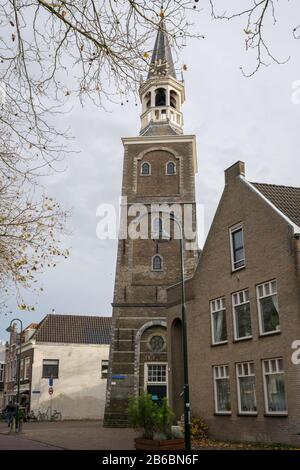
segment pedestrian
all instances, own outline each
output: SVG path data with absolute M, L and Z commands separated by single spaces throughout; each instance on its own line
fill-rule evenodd
M 13 420 L 16 415 L 16 408 L 12 401 L 9 401 L 9 402 L 5 409 L 4 410 L 5 420 L 8 424 L 8 426 L 10 426 Z

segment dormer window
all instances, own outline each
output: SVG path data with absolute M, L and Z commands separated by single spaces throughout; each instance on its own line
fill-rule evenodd
M 161 256 L 157 254 L 158 255 L 153 256 L 152 261 L 152 270 L 155 271 L 162 271 L 163 267 L 163 260 Z
M 141 175 L 145 176 L 149 176 L 151 173 L 151 166 L 148 162 L 144 162 L 141 166 Z
M 155 106 L 166 106 L 166 90 L 163 88 L 158 88 L 155 93 Z
M 176 166 L 174 162 L 168 162 L 166 166 L 166 174 L 169 175 L 174 175 L 176 172 Z

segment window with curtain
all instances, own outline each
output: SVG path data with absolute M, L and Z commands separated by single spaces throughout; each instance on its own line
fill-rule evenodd
M 218 344 L 222 343 L 227 342 L 227 334 L 226 317 L 225 298 L 220 298 L 214 300 L 210 302 L 211 317 L 212 333 L 212 344 Z
M 45 378 L 58 378 L 59 366 L 59 360 L 55 359 L 44 359 L 43 362 L 43 373 L 42 377 Z
M 174 163 L 175 162 L 168 162 L 166 167 L 166 171 L 167 175 L 174 175 L 176 172 L 176 167 Z
M 251 316 L 250 309 L 249 290 L 247 289 L 236 293 L 235 292 L 232 296 L 233 309 L 235 338 L 236 340 L 248 338 L 252 336 Z
M 151 167 L 149 163 L 148 162 L 144 162 L 141 167 L 141 174 L 144 175 L 150 175 L 151 171 Z
M 215 408 L 216 413 L 220 413 L 231 414 L 230 384 L 229 379 L 229 365 L 221 365 L 219 366 L 213 366 L 214 380 Z
M 242 226 L 237 226 L 235 227 L 230 229 L 230 234 L 232 265 L 232 269 L 234 270 L 239 269 L 245 266 L 245 260 L 244 241 L 243 230 Z
M 152 269 L 155 271 L 161 271 L 162 269 L 163 264 L 162 257 L 159 255 L 155 255 L 152 259 Z
M 257 293 L 258 305 L 259 317 L 260 333 L 263 334 L 274 332 L 279 332 L 280 330 L 279 314 L 277 292 L 277 283 L 275 279 L 257 286 Z
M 257 414 L 256 394 L 255 383 L 254 362 L 245 362 L 243 363 L 238 363 L 236 367 L 237 371 L 238 397 L 239 413 L 246 414 Z
M 266 413 L 273 414 L 287 414 L 287 403 L 285 389 L 284 371 L 282 358 L 273 358 L 275 359 L 264 360 L 263 363 L 264 380 L 265 394 L 265 401 Z

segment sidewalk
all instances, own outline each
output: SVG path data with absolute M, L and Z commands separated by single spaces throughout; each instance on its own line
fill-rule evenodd
M 60 448 L 45 444 L 27 439 L 22 437 L 10 435 L 0 434 L 0 450 L 57 450 L 61 450 Z
M 0 423 L 0 449 L 4 449 L 3 445 L 15 445 L 14 449 L 21 449 L 20 445 L 34 445 L 33 442 L 37 445 L 40 443 L 52 446 L 52 448 L 60 448 L 72 450 L 130 450 L 134 449 L 134 439 L 136 435 L 133 429 L 104 428 L 101 421 L 59 421 L 57 422 L 34 422 L 24 423 L 23 428 L 23 433 L 19 436 L 12 436 L 2 435 L 7 433 L 7 427 L 4 423 Z

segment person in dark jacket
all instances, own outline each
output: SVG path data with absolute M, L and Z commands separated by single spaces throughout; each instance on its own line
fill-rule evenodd
M 10 401 L 4 410 L 5 420 L 8 424 L 8 426 L 10 426 L 14 417 L 15 417 L 16 413 L 16 408 L 12 401 Z

